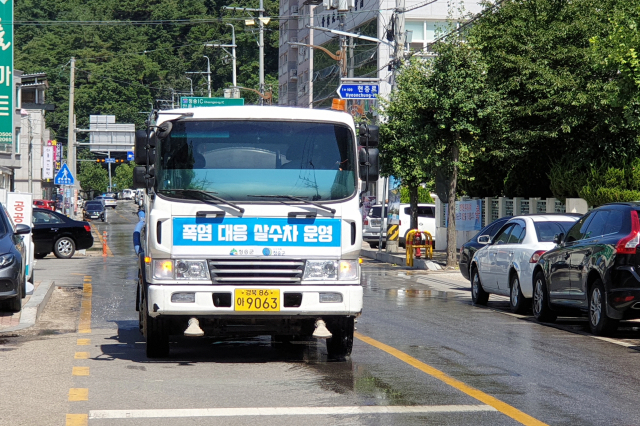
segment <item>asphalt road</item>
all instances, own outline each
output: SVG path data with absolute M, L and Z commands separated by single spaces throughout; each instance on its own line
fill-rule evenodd
M 130 238 L 136 220 L 133 202 L 120 202 L 116 211 L 111 211 L 108 222 L 93 224 L 100 235 L 106 229 L 110 256 L 102 257 L 99 242 L 86 255 L 63 261 L 49 256 L 37 263 L 37 277 L 56 280 L 56 288 L 38 324 L 27 331 L 0 337 L 0 425 L 234 425 L 239 424 L 308 425 L 344 424 L 349 425 L 569 425 L 640 424 L 640 408 L 638 404 L 640 332 L 631 323 L 612 340 L 597 339 L 586 333 L 583 319 L 562 319 L 557 326 L 539 325 L 529 317 L 509 315 L 505 298 L 492 298 L 487 309 L 471 306 L 468 284 L 456 273 L 410 271 L 372 262 L 364 263 L 365 309 L 357 324 L 357 334 L 351 359 L 342 362 L 328 361 L 323 342 L 301 342 L 288 352 L 272 348 L 269 337 L 242 340 L 182 339 L 172 344 L 171 357 L 162 361 L 146 359 L 135 310 L 136 267 Z

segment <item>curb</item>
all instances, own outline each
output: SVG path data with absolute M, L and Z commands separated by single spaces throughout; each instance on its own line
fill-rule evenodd
M 42 281 L 29 300 L 22 308 L 19 325 L 0 331 L 0 334 L 22 330 L 31 327 L 35 325 L 55 288 L 55 283 L 52 281 Z
M 384 252 L 379 252 L 376 250 L 371 250 L 361 249 L 360 254 L 362 256 L 383 262 L 402 266 L 406 266 L 406 257 L 398 255 L 391 254 Z M 443 269 L 442 266 L 435 262 L 430 260 L 420 259 L 414 259 L 414 264 L 413 269 L 433 270 L 434 271 Z

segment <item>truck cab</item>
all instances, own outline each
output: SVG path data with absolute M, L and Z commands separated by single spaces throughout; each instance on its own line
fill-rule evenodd
M 366 126 L 357 133 L 352 117 L 345 113 L 294 108 L 241 106 L 237 107 L 211 107 L 161 111 L 146 130 L 138 133 L 136 140 L 136 163 L 145 164 L 134 171 L 134 184 L 145 189 L 144 201 L 147 218 L 142 238 L 137 304 L 141 329 L 147 340 L 147 356 L 168 357 L 170 336 L 180 334 L 188 336 L 245 336 L 270 335 L 278 342 L 314 337 L 326 338 L 329 356 L 344 357 L 351 353 L 355 318 L 361 314 L 363 303 L 359 259 L 362 237 L 360 202 L 361 185 L 377 179 L 377 127 Z

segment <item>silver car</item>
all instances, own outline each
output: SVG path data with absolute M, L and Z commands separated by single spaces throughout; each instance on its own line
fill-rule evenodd
M 375 205 L 370 208 L 369 214 L 365 218 L 363 224 L 363 241 L 367 242 L 371 248 L 378 248 L 380 235 L 381 225 L 383 226 L 382 240 L 385 247 L 387 220 L 385 210 L 384 219 L 382 217 L 382 205 Z

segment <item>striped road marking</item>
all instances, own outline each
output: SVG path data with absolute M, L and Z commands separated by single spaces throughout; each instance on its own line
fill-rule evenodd
M 399 226 L 397 225 L 390 225 L 387 231 L 387 235 L 389 236 L 388 240 L 393 241 L 397 240 L 399 235 Z
M 169 418 L 194 417 L 278 416 L 317 415 L 350 415 L 373 414 L 418 414 L 496 411 L 493 407 L 486 405 L 438 405 L 434 406 L 357 406 L 313 407 L 248 407 L 226 408 L 182 409 L 119 410 L 91 410 L 88 419 L 113 419 L 136 418 Z
M 547 426 L 546 424 L 509 405 L 498 399 L 468 385 L 421 361 L 392 347 L 359 333 L 355 333 L 354 337 L 393 356 L 406 363 L 462 392 L 484 403 L 498 411 L 526 426 Z

